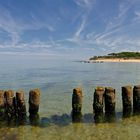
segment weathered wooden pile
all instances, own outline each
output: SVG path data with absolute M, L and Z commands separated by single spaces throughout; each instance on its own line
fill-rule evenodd
M 27 118 L 26 117 L 26 105 L 24 95 L 24 91 L 20 90 L 16 91 L 16 93 L 15 94 L 13 90 L 8 90 L 6 91 L 0 90 L 0 117 L 3 118 L 11 118 L 15 117 L 21 119 Z M 40 98 L 40 90 L 38 89 L 32 89 L 34 90 L 30 90 L 29 95 L 29 110 L 30 116 L 36 115 L 38 114 Z
M 95 115 L 94 117 L 95 121 L 99 122 L 98 121 L 104 116 L 105 113 L 106 118 L 111 119 L 115 114 L 115 107 L 116 103 L 115 96 L 116 91 L 114 88 L 110 87 L 96 87 L 95 90 L 93 100 L 93 110 Z M 133 109 L 133 114 L 140 114 L 140 85 L 139 85 L 133 87 L 129 86 L 123 86 L 122 89 L 122 98 L 123 116 L 126 117 L 127 117 L 131 115 Z M 81 116 L 82 102 L 82 91 L 80 88 L 76 88 L 73 90 L 72 101 L 72 113 L 73 121 L 78 121 L 81 119 L 77 119 Z M 133 98 L 133 108 L 132 105 L 132 96 Z

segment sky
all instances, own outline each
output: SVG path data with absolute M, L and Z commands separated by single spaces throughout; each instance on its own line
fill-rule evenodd
M 107 54 L 112 52 L 129 51 L 140 51 L 140 0 L 0 0 L 0 54 L 44 54 L 48 56 L 59 57 L 57 56 L 71 57 L 75 57 L 79 58 L 92 56 L 97 55 Z

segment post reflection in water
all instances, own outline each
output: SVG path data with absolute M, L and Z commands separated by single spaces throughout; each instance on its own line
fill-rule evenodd
M 40 124 L 40 118 L 38 113 L 36 114 L 30 114 L 29 118 L 30 122 L 31 125 L 35 125 L 36 126 Z
M 82 113 L 80 112 L 76 112 L 72 111 L 72 122 L 75 123 L 82 122 Z
M 128 118 L 132 116 L 132 109 L 130 107 L 129 109 L 125 109 L 125 111 L 123 108 L 123 113 L 122 117 L 124 118 Z
M 94 119 L 95 123 L 103 123 L 104 121 L 104 114 L 102 113 L 97 113 L 94 115 Z

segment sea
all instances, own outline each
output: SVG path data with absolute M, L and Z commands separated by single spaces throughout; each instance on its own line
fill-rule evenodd
M 15 91 L 15 92 L 19 89 L 24 90 L 27 110 L 27 117 L 26 121 L 21 123 L 17 120 L 0 120 L 0 140 L 78 140 L 76 139 L 85 140 L 101 140 L 105 139 L 110 140 L 140 140 L 140 115 L 132 115 L 128 117 L 123 117 L 122 108 L 122 104 L 121 87 L 128 85 L 132 86 L 140 84 L 140 63 L 115 63 L 85 63 L 76 59 L 65 59 L 54 57 L 48 58 L 48 56 L 34 55 L 36 56 L 28 55 L 21 55 L 17 56 L 13 55 L 6 55 L 8 54 L 0 56 L 0 89 L 5 90 L 11 89 Z M 105 120 L 97 122 L 95 121 L 95 117 L 93 111 L 93 97 L 94 91 L 97 86 L 112 87 L 116 90 L 116 111 L 114 116 L 112 120 Z M 41 92 L 39 111 L 39 116 L 34 120 L 29 120 L 28 106 L 29 90 L 39 88 Z M 80 87 L 83 92 L 83 100 L 82 113 L 79 118 L 75 121 L 72 116 L 72 98 L 73 88 Z

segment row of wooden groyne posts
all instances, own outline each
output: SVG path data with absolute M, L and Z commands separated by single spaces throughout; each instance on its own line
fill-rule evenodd
M 93 101 L 94 121 L 98 123 L 98 122 L 102 122 L 106 121 L 110 122 L 115 121 L 115 109 L 116 101 L 115 97 L 116 91 L 114 88 L 110 87 L 105 87 L 99 86 L 101 87 L 96 87 L 95 90 L 93 100 Z M 122 108 L 123 106 L 122 113 L 124 118 L 129 117 L 133 114 L 133 115 L 137 115 L 140 114 L 140 85 L 137 85 L 133 87 L 131 86 L 124 86 L 120 89 L 122 89 Z M 81 120 L 82 100 L 83 95 L 82 94 L 82 90 L 79 88 L 77 88 L 73 90 L 72 102 L 72 106 L 73 110 L 72 109 L 73 116 L 72 114 L 73 120 L 73 121 L 77 121 L 76 122 Z M 132 102 L 133 100 L 133 104 L 132 106 Z
M 26 105 L 24 95 L 24 91 L 20 90 L 16 91 L 16 93 L 15 94 L 13 90 L 8 90 L 6 91 L 0 90 L 0 118 L 9 118 L 14 117 L 18 118 L 22 120 L 22 119 L 26 118 L 27 114 Z M 93 109 L 95 116 L 94 115 L 95 122 L 100 122 L 105 114 L 109 119 L 113 117 L 115 114 L 115 108 L 116 102 L 115 97 L 116 91 L 114 88 L 110 87 L 103 87 L 99 86 L 101 87 L 96 87 L 95 90 L 93 100 Z M 138 85 L 133 87 L 131 86 L 123 86 L 122 89 L 122 97 L 123 115 L 127 117 L 131 115 L 132 113 L 132 109 L 134 114 L 139 114 L 140 112 L 140 85 Z M 75 88 L 74 90 L 73 88 L 72 101 L 72 121 L 75 122 L 79 122 L 81 119 L 82 113 L 82 102 L 83 98 L 82 89 L 80 88 Z M 40 100 L 40 90 L 38 89 L 33 89 L 29 91 L 29 101 L 28 99 L 29 106 L 29 110 L 28 108 L 29 114 L 29 118 L 36 118 L 38 115 Z M 132 96 L 133 98 L 133 108 L 132 105 Z
M 24 96 L 24 92 L 25 91 L 21 90 L 16 91 L 16 95 L 13 90 L 9 90 L 3 91 L 5 90 L 0 90 L 0 120 L 8 119 L 9 120 L 15 118 L 17 118 L 22 121 L 23 120 L 25 120 L 27 115 L 25 114 L 27 113 L 26 108 L 26 104 Z M 34 90 L 30 90 L 29 95 L 29 116 L 31 119 L 34 118 L 38 117 L 39 104 L 40 100 L 40 90 L 38 89 L 32 89 Z

